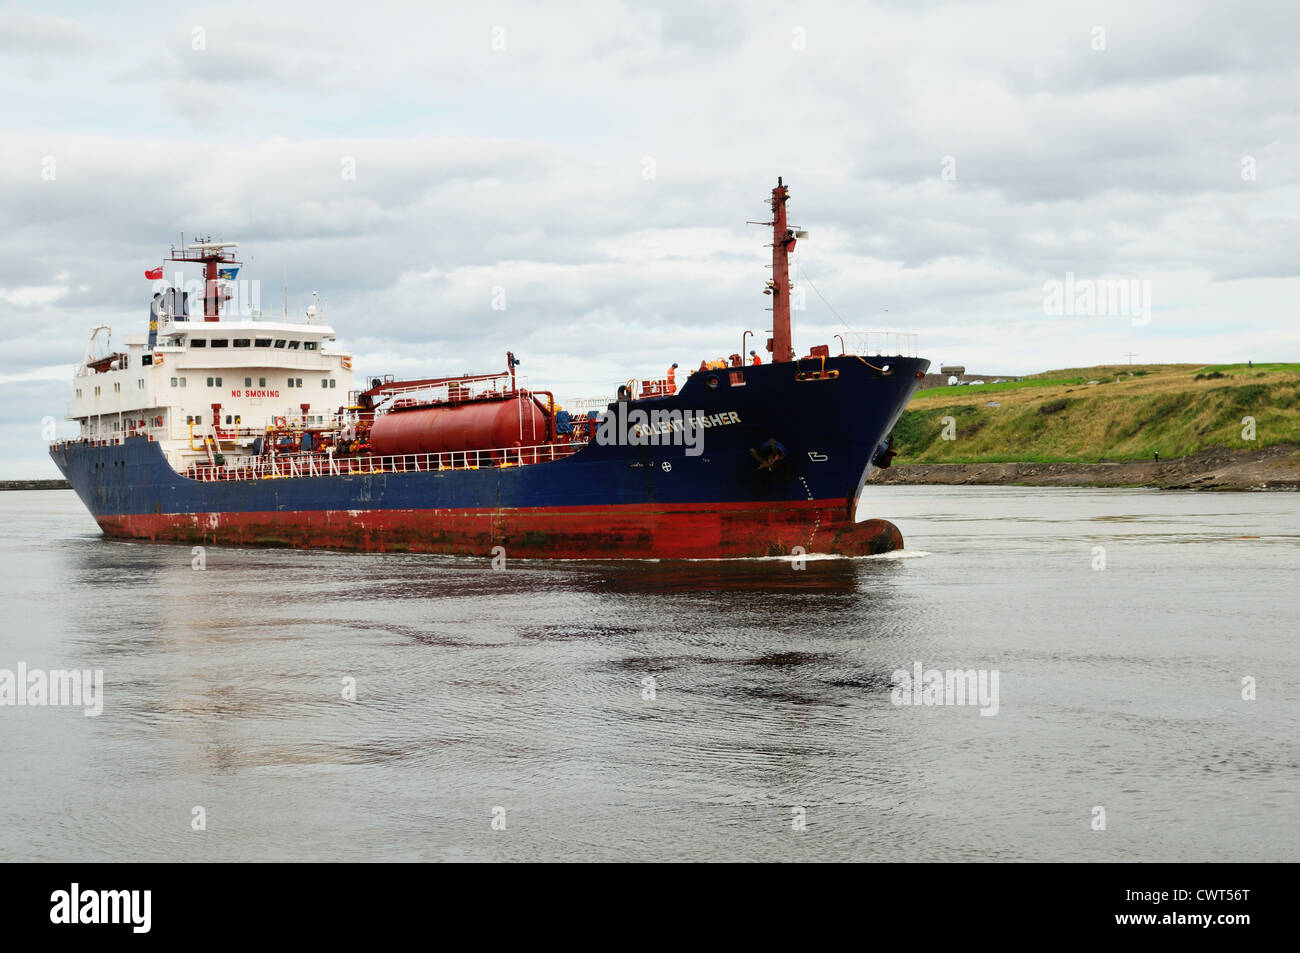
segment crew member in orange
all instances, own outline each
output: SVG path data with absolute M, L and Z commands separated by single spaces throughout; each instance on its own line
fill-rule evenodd
M 760 358 L 754 350 L 750 351 L 752 365 L 759 365 L 762 363 Z
M 675 361 L 669 369 L 667 373 L 667 377 L 668 391 L 670 395 L 676 393 L 675 375 L 675 371 L 678 365 Z

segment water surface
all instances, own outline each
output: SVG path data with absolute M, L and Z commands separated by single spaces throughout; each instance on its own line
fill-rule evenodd
M 903 529 L 910 558 L 841 560 L 660 563 L 511 562 L 494 572 L 486 560 L 208 547 L 199 572 L 189 547 L 105 541 L 71 491 L 1 492 L 0 667 L 103 669 L 104 714 L 86 718 L 78 708 L 0 708 L 0 857 L 7 860 L 1042 860 L 1297 860 L 1300 647 L 1295 624 L 1300 546 L 1300 497 L 1283 493 L 1208 494 L 1086 489 L 877 486 L 870 509 Z M 988 718 L 975 707 L 900 707 L 891 702 L 892 675 L 919 660 L 927 668 L 997 670 L 1000 711 Z M 1245 676 L 1257 679 L 1257 700 L 1241 699 Z M 206 831 L 190 829 L 195 806 L 206 812 Z M 1105 808 L 1106 831 L 1090 828 L 1097 806 Z M 355 679 L 356 701 L 343 699 L 344 679 Z M 504 809 L 505 830 L 493 830 L 494 809 Z

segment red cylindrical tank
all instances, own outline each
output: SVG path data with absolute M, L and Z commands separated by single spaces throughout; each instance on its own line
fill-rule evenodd
M 546 417 L 533 399 L 520 396 L 501 400 L 474 402 L 454 406 L 432 407 L 392 411 L 377 416 L 369 436 L 373 453 L 385 455 L 495 449 L 539 445 L 547 439 Z

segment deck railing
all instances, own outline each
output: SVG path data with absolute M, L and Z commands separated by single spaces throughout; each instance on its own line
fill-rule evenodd
M 399 455 L 342 457 L 321 453 L 284 455 L 224 465 L 198 465 L 187 468 L 184 473 L 188 478 L 205 482 L 242 480 L 383 474 L 515 467 L 555 461 L 571 455 L 586 444 L 550 445 Z
M 839 332 L 836 336 L 841 339 L 841 344 L 845 353 L 869 356 L 883 356 L 916 357 L 917 351 L 917 334 L 912 332 L 892 331 L 869 331 L 847 330 Z
M 602 413 L 607 410 L 609 405 L 617 399 L 611 395 L 606 397 L 597 397 L 572 399 L 564 403 L 564 409 L 570 412 L 572 416 L 577 417 L 583 416 L 592 411 Z

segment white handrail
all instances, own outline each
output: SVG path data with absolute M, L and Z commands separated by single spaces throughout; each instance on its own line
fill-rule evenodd
M 582 416 L 591 411 L 605 412 L 610 404 L 615 402 L 615 397 L 596 397 L 594 398 L 582 398 L 572 399 L 564 405 L 564 409 L 570 412 L 571 416 L 577 417 Z
M 327 454 L 295 454 L 219 466 L 206 464 L 190 466 L 185 472 L 187 477 L 206 482 L 215 481 L 355 475 L 401 472 L 434 472 L 458 469 L 507 468 L 551 462 L 576 453 L 586 444 L 556 444 L 432 453 L 375 456 L 339 457 Z
M 844 339 L 845 352 L 850 354 L 909 357 L 916 357 L 918 334 L 911 332 L 874 330 L 870 331 L 847 330 L 838 333 Z

